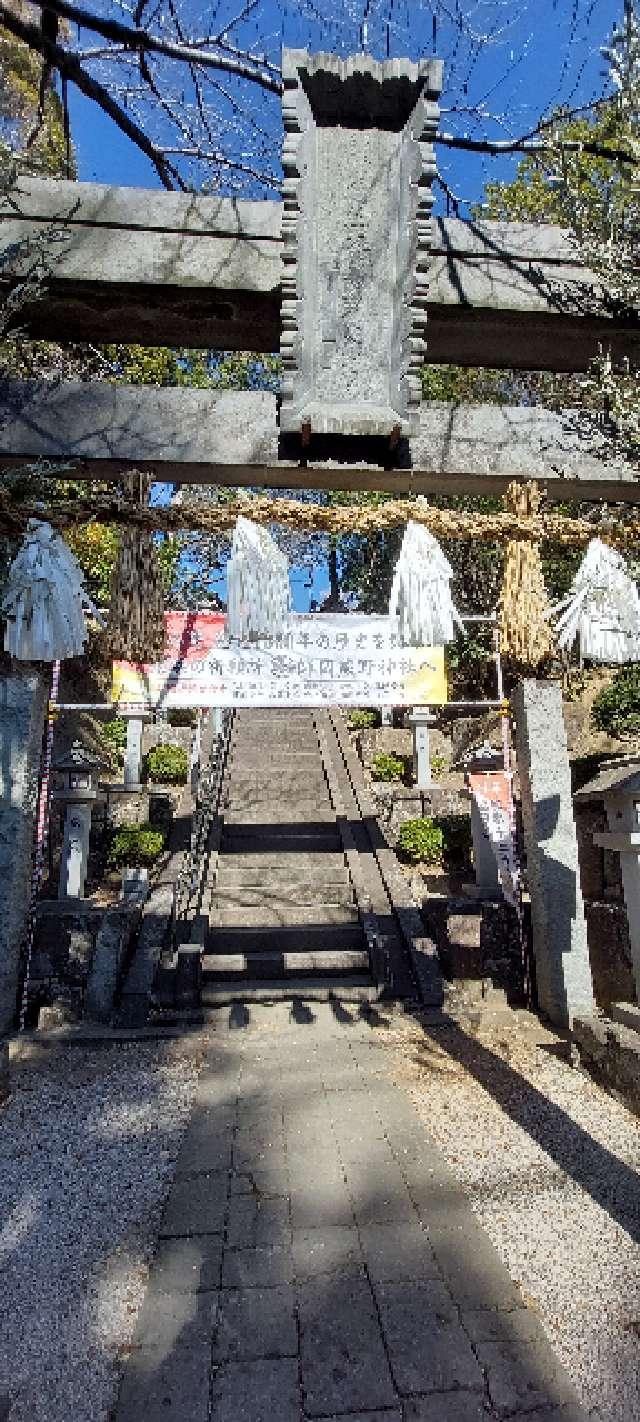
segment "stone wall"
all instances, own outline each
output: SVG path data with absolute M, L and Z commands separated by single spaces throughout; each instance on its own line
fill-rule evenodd
M 574 1019 L 572 1035 L 578 1051 L 581 1066 L 611 1094 L 640 1115 L 640 1033 L 620 1023 L 593 1016 L 585 1016 Z
M 104 916 L 104 909 L 87 900 L 57 900 L 43 900 L 39 902 L 33 953 L 29 978 L 29 1019 L 33 1019 L 41 1007 L 51 1007 L 69 1020 L 80 1020 L 83 1014 L 86 983 L 90 972 L 97 938 Z
M 393 783 L 373 782 L 372 787 L 379 820 L 389 842 L 395 845 L 401 825 L 408 821 L 420 817 L 438 818 L 446 816 L 457 816 L 468 820 L 470 816 L 469 801 L 457 791 L 435 786 L 430 791 L 420 791 L 415 788 Z
M 20 960 L 25 940 L 30 901 L 34 823 L 47 692 L 46 681 L 39 672 L 26 669 L 24 673 L 0 677 L 0 886 L 2 897 L 2 911 L 0 915 L 0 1037 L 12 1028 L 15 1020 L 20 974 Z

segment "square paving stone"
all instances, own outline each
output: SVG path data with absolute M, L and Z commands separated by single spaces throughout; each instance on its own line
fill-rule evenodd
M 363 1259 L 356 1227 L 352 1226 L 328 1226 L 322 1229 L 295 1230 L 293 1236 L 293 1254 L 296 1279 L 303 1281 L 324 1274 L 337 1273 L 362 1275 L 363 1269 Z
M 491 1310 L 470 1310 L 461 1312 L 461 1322 L 472 1342 L 511 1342 L 517 1344 L 535 1342 L 548 1347 L 549 1345 L 540 1320 L 532 1310 L 523 1307 L 507 1311 Z
M 193 1117 L 183 1140 L 176 1166 L 176 1175 L 187 1175 L 218 1170 L 225 1171 L 229 1169 L 231 1163 L 233 1135 L 231 1128 L 221 1129 L 211 1123 L 204 1113 Z
M 394 1166 L 370 1170 L 360 1161 L 355 1167 L 351 1165 L 346 1167 L 347 1185 L 353 1201 L 354 1211 L 359 1225 L 400 1221 L 417 1222 L 416 1212 L 399 1170 Z
M 290 1236 L 289 1201 L 287 1197 L 261 1197 L 253 1194 L 230 1198 L 227 1222 L 227 1244 L 231 1247 L 247 1248 L 275 1244 L 288 1244 Z
M 220 1296 L 213 1352 L 214 1361 L 225 1361 L 239 1358 L 296 1357 L 298 1349 L 297 1326 L 294 1311 L 294 1294 L 290 1284 L 272 1288 L 260 1289 L 224 1290 Z
M 588 1422 L 588 1414 L 576 1403 L 565 1407 L 552 1407 L 523 1412 L 519 1411 L 509 1418 L 509 1422 Z M 624 1422 L 621 1417 L 620 1422 Z
M 213 1380 L 211 1422 L 300 1422 L 301 1413 L 300 1409 L 297 1360 L 272 1359 L 268 1360 L 231 1362 L 223 1365 L 215 1375 Z
M 227 1202 L 228 1176 L 220 1172 L 212 1172 L 174 1180 L 163 1214 L 160 1231 L 161 1237 L 180 1236 L 221 1233 L 224 1227 Z
M 519 1411 L 525 1412 L 533 1408 L 556 1407 L 577 1403 L 576 1394 L 565 1371 L 548 1344 L 542 1345 L 508 1342 L 496 1343 L 478 1342 L 475 1346 L 476 1353 L 486 1372 L 491 1403 L 499 1416 L 510 1415 Z
M 391 1282 L 378 1284 L 375 1289 L 380 1311 L 384 1336 L 396 1385 L 401 1394 L 441 1392 L 457 1388 L 484 1391 L 484 1378 L 469 1342 L 457 1319 L 457 1312 L 447 1291 L 442 1284 L 434 1280 Z
M 231 1196 L 235 1196 L 250 1195 L 254 1193 L 254 1189 L 253 1178 L 247 1167 L 232 1168 L 229 1181 L 229 1192 Z
M 290 1179 L 284 1155 L 264 1157 L 258 1161 L 248 1160 L 236 1166 L 235 1171 L 236 1175 L 242 1175 L 248 1180 L 251 1191 L 257 1196 L 286 1196 L 289 1192 Z
M 410 1399 L 404 1404 L 403 1422 L 491 1422 L 491 1414 L 487 1411 L 481 1398 L 469 1392 L 450 1392 L 434 1394 L 428 1397 Z
M 310 1183 L 304 1188 L 291 1190 L 291 1222 L 294 1229 L 316 1228 L 340 1225 L 353 1225 L 354 1213 L 350 1196 L 343 1180 L 331 1180 L 327 1182 Z
M 165 1355 L 158 1349 L 141 1350 L 131 1356 L 126 1366 L 118 1402 L 114 1414 L 114 1422 L 160 1422 L 208 1422 L 211 1363 L 210 1347 L 191 1350 L 178 1347 Z
M 238 1090 L 238 1074 L 227 1072 L 222 1065 L 217 1069 L 204 1067 L 199 1076 L 196 1087 L 194 1102 L 195 1107 L 216 1108 L 224 1110 L 230 1115 L 235 1113 Z
M 384 1348 L 376 1309 L 369 1285 L 366 1281 L 331 1275 L 298 1286 L 298 1297 L 301 1337 L 301 1367 L 305 1413 L 315 1418 L 365 1409 L 392 1407 L 397 1401 Z
M 343 1414 L 333 1414 L 328 1418 L 315 1419 L 315 1422 L 402 1422 L 402 1411 L 398 1408 Z
M 293 1277 L 292 1249 L 281 1246 L 267 1246 L 253 1249 L 225 1249 L 223 1257 L 222 1284 L 224 1288 L 250 1288 L 271 1287 L 292 1281 Z
M 210 1350 L 217 1310 L 217 1293 L 187 1292 L 163 1293 L 148 1289 L 139 1314 L 134 1335 L 134 1346 L 157 1349 L 168 1356 L 177 1345 L 182 1349 L 205 1348 Z
M 426 1277 L 439 1278 L 440 1273 L 426 1234 L 415 1220 L 360 1226 L 360 1238 L 367 1268 L 373 1282 L 380 1281 L 419 1280 Z
M 152 1263 L 148 1289 L 167 1293 L 205 1291 L 217 1289 L 220 1282 L 222 1251 L 222 1242 L 219 1236 L 200 1235 L 188 1238 L 175 1238 L 163 1240 Z
M 450 1201 L 448 1207 L 443 1200 L 437 1207 L 421 1208 L 418 1204 L 418 1214 L 427 1230 L 437 1260 L 457 1304 L 463 1310 L 507 1310 L 522 1307 L 522 1298 L 489 1238 L 476 1221 L 468 1203 L 460 1204 Z
M 371 1136 L 364 1130 L 353 1133 L 346 1129 L 337 1137 L 339 1154 L 344 1170 L 348 1169 L 349 1165 L 363 1163 L 370 1169 L 377 1169 L 381 1167 L 395 1167 L 396 1161 L 388 1142 L 384 1137 Z

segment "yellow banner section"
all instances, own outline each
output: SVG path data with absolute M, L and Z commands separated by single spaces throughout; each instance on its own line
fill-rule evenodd
M 219 613 L 169 613 L 166 617 L 166 647 L 163 662 L 141 666 L 123 662 L 113 663 L 113 700 L 117 703 L 167 708 L 214 707 L 358 705 L 362 706 L 443 705 L 447 700 L 444 647 L 408 648 L 400 646 L 396 619 L 362 614 L 292 614 L 286 635 L 276 643 L 241 645 L 227 640 L 224 619 Z

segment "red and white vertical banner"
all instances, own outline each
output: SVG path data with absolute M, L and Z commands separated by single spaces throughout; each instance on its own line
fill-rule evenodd
M 503 770 L 469 773 L 469 787 L 496 860 L 500 882 L 506 901 L 514 907 L 519 908 L 521 887 L 520 882 L 520 871 L 515 838 L 515 813 L 510 772 Z

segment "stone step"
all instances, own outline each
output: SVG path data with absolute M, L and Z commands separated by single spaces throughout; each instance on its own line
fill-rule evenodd
M 316 755 L 320 760 L 320 745 L 313 727 L 302 725 L 279 732 L 257 724 L 254 730 L 232 735 L 229 742 L 230 754 L 234 757 L 244 751 L 259 751 L 267 746 L 276 754 L 284 755 L 289 749 L 308 755 Z
M 234 924 L 221 924 L 211 923 L 207 937 L 207 952 L 230 955 L 270 952 L 277 954 L 328 951 L 361 951 L 365 942 L 362 928 L 359 922 L 272 924 L 265 926 L 247 926 L 238 921 Z
M 348 1002 L 376 1002 L 380 996 L 380 991 L 365 974 L 344 977 L 307 979 L 303 977 L 266 981 L 258 979 L 242 979 L 237 983 L 220 984 L 206 983 L 203 989 L 202 1003 L 205 1008 L 223 1007 L 238 1002 L 254 1003 L 299 1000 L 305 1002 L 327 1002 L 332 1000 Z
M 312 766 L 317 768 L 319 761 L 319 752 L 317 744 L 299 738 L 289 743 L 283 752 L 280 743 L 274 744 L 266 738 L 258 738 L 250 743 L 238 742 L 230 742 L 229 767 L 242 772 L 257 773 L 264 772 L 269 764 L 283 769 L 289 768 L 301 771 Z M 268 760 L 265 756 L 265 747 L 268 747 Z
M 224 825 L 222 837 L 222 853 L 227 854 L 253 854 L 261 852 L 272 856 L 280 851 L 306 856 L 309 851 L 336 854 L 341 850 L 341 841 L 337 827 L 318 825 L 295 826 L 290 823 L 279 825 L 248 824 L 244 823 Z
M 235 981 L 242 976 L 256 979 L 275 980 L 303 974 L 342 975 L 366 974 L 369 969 L 369 958 L 366 950 L 354 950 L 289 953 L 260 952 L 247 955 L 239 954 L 205 954 L 203 961 L 203 984 L 205 988 L 223 981 Z
M 322 908 L 322 918 L 328 907 L 352 907 L 354 903 L 353 889 L 349 881 L 341 884 L 301 882 L 292 884 L 287 882 L 264 882 L 260 884 L 223 884 L 218 877 L 212 896 L 212 901 L 217 910 L 228 909 L 274 910 L 287 912 L 290 908 Z
M 224 818 L 225 827 L 246 825 L 252 827 L 258 824 L 277 828 L 289 825 L 302 830 L 305 834 L 312 833 L 314 826 L 321 826 L 323 831 L 327 825 L 335 824 L 335 813 L 328 803 L 325 807 L 312 800 L 274 803 L 241 809 L 225 811 Z
M 271 766 L 262 775 L 258 769 L 250 774 L 233 774 L 228 781 L 228 794 L 235 800 L 246 800 L 249 804 L 253 800 L 295 801 L 297 799 L 329 801 L 329 793 L 327 783 L 323 773 L 317 773 L 316 768 L 311 766 L 295 773 L 288 767 L 283 767 L 281 771 Z
M 271 853 L 223 853 L 219 859 L 216 886 L 246 885 L 260 887 L 266 883 L 273 890 L 278 886 L 306 885 L 310 886 L 346 885 L 350 883 L 347 867 L 342 853 L 319 850 L 315 844 L 303 853 L 286 851 Z
M 258 824 L 271 826 L 290 825 L 296 827 L 316 824 L 325 825 L 335 823 L 336 816 L 327 795 L 324 801 L 292 799 L 285 797 L 275 797 L 236 803 L 231 786 L 229 801 L 225 800 L 223 807 L 225 824 L 234 826 L 244 824 L 252 826 Z
M 214 891 L 210 919 L 211 928 L 224 928 L 253 930 L 306 927 L 348 925 L 360 923 L 357 909 L 353 903 L 346 905 L 321 905 L 316 903 L 301 905 L 274 899 L 247 905 L 231 904 Z

